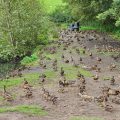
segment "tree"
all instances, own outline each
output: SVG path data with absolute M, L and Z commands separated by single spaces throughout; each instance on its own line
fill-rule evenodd
M 8 59 L 18 56 L 18 55 L 21 56 L 25 55 L 27 52 L 32 50 L 40 40 L 38 36 L 40 36 L 41 32 L 42 27 L 43 29 L 44 20 L 43 22 L 44 15 L 43 8 L 41 5 L 40 0 L 0 0 L 0 40 L 0 58 L 6 59 L 8 56 Z
M 69 4 L 70 7 L 71 5 L 73 16 L 74 16 L 78 19 L 83 20 L 88 20 L 93 19 L 91 20 L 96 20 L 96 16 L 100 13 L 103 12 L 109 8 L 112 2 L 112 0 L 63 0 Z
M 119 12 L 120 8 L 120 1 L 118 0 L 113 0 L 113 3 L 112 3 L 110 8 L 103 12 L 98 15 L 97 18 L 101 21 L 105 23 L 106 23 L 106 20 L 108 24 L 113 24 L 118 27 L 119 25 L 120 27 L 120 10 Z

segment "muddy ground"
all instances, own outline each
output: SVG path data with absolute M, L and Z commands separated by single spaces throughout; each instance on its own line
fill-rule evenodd
M 78 94 L 79 90 L 77 86 L 77 77 L 69 79 L 75 81 L 75 83 L 73 86 L 69 86 L 65 88 L 65 92 L 63 93 L 58 92 L 59 88 L 58 80 L 62 79 L 59 73 L 60 71 L 60 66 L 64 66 L 65 64 L 69 65 L 68 64 L 73 66 L 74 63 L 78 65 L 77 67 L 86 69 L 86 71 L 89 71 L 92 75 L 96 75 L 96 73 L 99 77 L 98 81 L 94 81 L 92 76 L 90 77 L 86 75 L 85 77 L 86 83 L 86 94 L 90 96 L 96 97 L 102 94 L 101 89 L 101 87 L 106 86 L 110 87 L 111 88 L 119 89 L 120 81 L 120 56 L 118 55 L 120 52 L 120 43 L 119 41 L 115 41 L 107 35 L 103 33 L 96 32 L 96 31 L 77 32 L 65 31 L 67 30 L 60 32 L 60 36 L 59 41 L 55 41 L 48 46 L 46 48 L 43 52 L 46 51 L 50 54 L 52 55 L 57 53 L 58 65 L 57 77 L 52 80 L 47 79 L 44 84 L 44 87 L 52 94 L 53 94 L 58 97 L 57 102 L 54 106 L 52 102 L 44 100 L 42 96 L 42 85 L 38 83 L 32 87 L 33 97 L 29 99 L 22 97 L 21 99 L 21 95 L 23 95 L 23 92 L 19 86 L 11 89 L 11 92 L 15 92 L 13 93 L 18 95 L 17 96 L 15 100 L 10 104 L 13 106 L 26 104 L 24 105 L 36 105 L 40 106 L 49 113 L 48 114 L 47 116 L 31 116 L 23 114 L 17 113 L 4 113 L 0 114 L 0 120 L 70 120 L 72 116 L 83 116 L 101 118 L 104 120 L 120 120 L 120 105 L 114 103 L 113 104 L 111 100 L 116 97 L 116 96 L 110 96 L 108 102 L 113 108 L 112 112 L 106 111 L 105 112 L 104 107 L 102 107 L 95 101 L 94 100 L 90 101 L 86 101 L 81 98 Z M 35 67 L 31 66 L 30 70 L 26 70 L 22 71 L 23 75 L 27 73 L 44 73 L 45 69 L 44 69 L 39 65 Z M 46 69 L 51 69 L 52 71 L 52 64 L 54 59 L 49 59 L 43 58 L 44 64 L 46 64 Z M 97 72 L 92 70 L 87 69 L 94 65 L 96 64 L 101 68 L 101 72 Z M 114 76 L 116 81 L 114 86 L 110 85 L 110 80 L 103 80 L 106 78 L 112 78 L 110 77 Z M 116 68 L 110 72 L 109 68 L 110 64 L 116 64 Z M 95 59 L 98 57 L 102 59 L 101 63 L 100 63 Z M 64 54 L 65 58 L 66 59 L 62 60 L 61 55 Z M 112 55 L 118 56 L 117 60 L 113 58 Z M 76 49 L 80 49 L 80 53 L 76 53 Z M 5 106 L 3 101 L 0 105 L 1 107 Z M 92 58 L 88 55 L 92 52 L 93 56 Z M 79 60 L 81 56 L 83 60 L 81 63 Z M 86 53 L 85 54 L 81 53 L 83 52 L 85 47 L 86 47 L 85 51 Z M 69 63 L 65 63 L 64 60 L 69 60 Z M 71 61 L 71 55 L 74 60 L 74 62 Z M 117 97 L 120 99 L 120 98 L 119 94 Z M 44 56 L 44 52 L 43 55 L 41 56 Z M 69 52 L 72 51 L 71 53 Z

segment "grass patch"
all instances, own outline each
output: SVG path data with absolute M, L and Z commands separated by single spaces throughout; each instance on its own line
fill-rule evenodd
M 7 80 L 4 80 L 0 81 L 0 89 L 3 88 L 3 87 L 5 84 L 7 88 L 16 86 L 20 85 L 23 81 L 23 80 L 25 77 L 27 81 L 32 84 L 35 84 L 35 81 L 37 81 L 39 77 L 39 73 L 29 73 L 31 74 L 26 74 L 26 75 L 20 78 L 20 77 L 11 78 Z
M 45 70 L 44 73 L 47 77 L 47 79 L 55 79 L 57 77 L 57 73 L 50 69 L 49 70 Z
M 69 120 L 102 120 L 104 119 L 93 117 L 73 117 Z
M 41 110 L 43 109 L 37 106 L 33 106 L 29 105 L 30 106 L 26 105 L 20 105 L 22 106 L 8 107 L 4 107 L 0 108 L 0 113 L 13 112 L 17 112 L 26 114 L 31 115 L 38 115 L 42 116 L 47 115 L 47 112 L 43 110 Z
M 89 26 L 81 26 L 80 30 L 84 31 L 87 30 L 98 30 L 98 28 L 97 27 Z
M 72 79 L 72 80 L 77 78 L 77 75 L 78 71 L 83 75 L 86 77 L 91 77 L 92 75 L 92 73 L 79 67 L 77 68 L 73 66 L 72 66 L 69 64 L 63 64 L 62 63 L 61 68 L 62 66 L 65 71 L 66 77 L 69 81 L 70 80 Z
M 118 52 L 98 52 L 101 54 L 105 56 L 118 55 L 120 53 Z
M 62 53 L 58 52 L 54 54 L 51 54 L 47 52 L 43 54 L 46 58 L 46 59 L 50 60 L 48 59 L 54 60 L 55 59 L 60 60 L 61 58 L 61 54 Z

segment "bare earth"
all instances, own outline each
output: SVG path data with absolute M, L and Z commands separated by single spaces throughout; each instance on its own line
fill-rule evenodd
M 92 96 L 96 97 L 102 94 L 101 91 L 101 87 L 105 86 L 105 85 L 110 87 L 113 88 L 119 88 L 120 82 L 120 56 L 116 61 L 108 54 L 106 55 L 96 52 L 95 45 L 100 48 L 103 48 L 103 45 L 112 46 L 115 50 L 116 48 L 117 53 L 120 53 L 120 42 L 112 40 L 112 38 L 111 38 L 106 35 L 102 33 L 99 33 L 95 31 L 79 32 L 80 33 L 73 32 L 64 31 L 60 32 L 60 37 L 59 42 L 55 42 L 50 45 L 51 46 L 57 46 L 57 52 L 60 53 L 60 59 L 62 54 L 64 54 L 65 58 L 65 59 L 70 60 L 71 60 L 71 56 L 73 57 L 74 61 L 82 67 L 83 66 L 92 66 L 96 64 L 98 64 L 99 68 L 101 68 L 101 72 L 99 74 L 95 71 L 89 71 L 94 75 L 98 74 L 99 78 L 98 81 L 94 81 L 92 77 L 85 77 L 86 81 L 86 94 Z M 35 105 L 43 107 L 43 109 L 47 111 L 49 115 L 45 116 L 31 116 L 19 113 L 6 113 L 0 114 L 0 120 L 69 120 L 73 116 L 82 116 L 103 118 L 105 120 L 120 120 L 120 105 L 111 102 L 112 97 L 113 98 L 117 96 L 110 96 L 109 101 L 109 105 L 110 103 L 113 107 L 113 111 L 111 112 L 105 111 L 104 108 L 100 107 L 97 102 L 93 101 L 89 102 L 90 101 L 84 101 L 78 94 L 78 87 L 74 86 L 72 87 L 70 86 L 65 88 L 65 92 L 63 93 L 58 93 L 59 87 L 58 81 L 60 80 L 60 76 L 58 73 L 58 77 L 53 79 L 52 81 L 47 80 L 44 84 L 45 88 L 53 94 L 57 96 L 58 98 L 57 103 L 58 104 L 54 105 L 50 102 L 43 99 L 42 96 L 41 85 L 34 85 L 32 89 L 33 93 L 33 97 L 29 99 L 20 97 L 23 93 L 20 87 L 13 88 L 11 91 L 16 93 L 18 97 L 12 102 L 12 106 L 21 105 L 25 104 L 26 105 Z M 39 66 L 36 67 L 31 67 L 31 70 L 25 70 L 24 69 L 23 74 L 30 73 L 38 73 L 43 72 L 44 74 L 44 69 Z M 74 49 L 78 48 L 82 48 L 83 50 L 83 46 L 86 46 L 86 54 L 84 55 L 80 53 L 79 56 Z M 102 80 L 105 78 L 113 77 L 111 76 L 115 76 L 116 84 L 113 86 L 110 85 L 110 80 Z M 117 68 L 111 72 L 108 68 L 111 63 L 117 64 Z M 47 68 L 52 68 L 52 60 L 48 60 L 44 59 L 45 62 L 47 66 Z M 96 57 L 100 57 L 102 59 L 102 63 L 97 63 L 96 58 Z M 83 62 L 81 65 L 79 62 L 79 58 L 81 57 L 83 58 Z M 63 60 L 59 59 L 58 64 L 60 65 L 64 63 Z M 93 55 L 93 59 L 88 55 L 91 51 Z M 64 46 L 66 47 L 67 50 L 63 50 Z M 0 106 L 4 106 L 4 103 L 1 103 Z M 66 45 L 66 43 L 71 43 L 67 46 L 64 45 Z M 70 61 L 70 63 L 65 63 L 68 64 L 74 64 Z M 76 78 L 72 79 L 72 80 L 76 81 Z M 71 49 L 72 53 L 69 53 Z M 118 97 L 120 97 L 119 94 Z M 60 72 L 60 67 L 59 70 Z

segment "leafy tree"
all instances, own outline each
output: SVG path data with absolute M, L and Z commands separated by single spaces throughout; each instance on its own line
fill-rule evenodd
M 18 56 L 22 56 L 33 49 L 40 41 L 39 37 L 37 37 L 41 35 L 39 34 L 43 34 L 43 31 L 41 31 L 45 23 L 44 20 L 45 19 L 44 17 L 45 15 L 43 11 L 43 7 L 41 5 L 40 0 L 0 0 L 0 40 L 0 58 L 4 60 L 8 60 L 14 57 Z
M 112 2 L 112 0 L 63 0 L 69 4 L 69 7 L 70 5 L 72 9 L 72 13 L 74 17 L 75 15 L 76 19 L 85 20 L 91 20 L 89 19 L 95 20 L 97 15 L 102 12 L 103 12 L 109 8 Z
M 120 10 L 119 12 L 120 8 L 120 0 L 113 0 L 113 4 L 112 2 L 111 7 L 102 13 L 100 13 L 97 17 L 99 20 L 105 23 L 107 22 L 109 24 L 113 24 L 118 27 L 119 25 L 120 27 Z
M 61 23 L 70 22 L 73 18 L 71 14 L 71 10 L 68 5 L 61 5 L 63 6 L 58 6 L 55 10 L 50 16 L 52 21 L 56 23 Z

